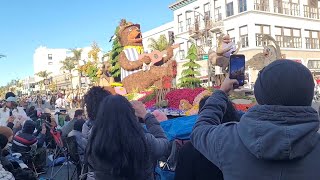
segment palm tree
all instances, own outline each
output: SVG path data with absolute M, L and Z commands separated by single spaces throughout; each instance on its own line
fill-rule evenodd
M 60 62 L 62 65 L 61 70 L 64 70 L 69 72 L 69 76 L 71 85 L 72 92 L 73 91 L 72 76 L 72 70 L 74 70 L 76 66 L 76 64 L 73 58 L 69 57 L 67 57 L 64 61 L 60 61 Z
M 75 63 L 76 66 L 79 70 L 80 66 L 79 68 L 79 62 L 81 59 L 81 55 L 83 50 L 81 49 L 77 49 L 75 48 L 70 50 L 72 51 L 74 56 L 73 56 Z M 81 73 L 78 69 L 78 76 L 79 80 L 78 79 L 79 89 L 81 86 Z
M 92 46 L 91 44 L 91 49 L 88 53 L 88 57 L 93 59 L 95 63 L 98 63 L 99 58 L 98 54 L 99 56 L 99 53 L 101 50 L 97 43 L 95 42 L 93 42 Z
M 148 47 L 152 50 L 154 51 L 155 50 L 163 51 L 167 49 L 170 45 L 165 35 L 160 35 L 160 36 L 156 41 L 154 38 L 150 38 L 149 41 L 151 41 L 151 42 Z
M 40 89 L 41 91 L 43 84 L 44 86 L 44 80 L 48 78 L 50 74 L 53 74 L 51 72 L 47 72 L 46 70 L 44 71 L 40 71 L 37 73 L 35 74 L 38 76 L 42 78 L 43 79 L 40 83 Z

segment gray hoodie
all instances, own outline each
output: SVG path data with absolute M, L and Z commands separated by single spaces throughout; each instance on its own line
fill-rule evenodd
M 220 124 L 223 115 L 226 110 L 228 98 L 224 92 L 220 91 L 216 91 L 207 101 L 205 106 L 201 110 L 191 136 L 191 141 L 195 148 L 199 150 L 204 156 L 216 165 L 222 170 L 225 180 L 307 180 L 320 180 L 320 152 L 319 135 L 317 132 L 319 128 L 319 121 L 317 112 L 312 107 L 302 106 L 282 106 L 260 105 L 255 106 L 248 111 L 241 119 L 239 123 L 235 122 Z

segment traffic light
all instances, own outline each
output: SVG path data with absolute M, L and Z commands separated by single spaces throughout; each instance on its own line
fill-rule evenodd
M 168 31 L 169 41 L 170 46 L 171 45 L 174 44 L 174 40 L 175 36 L 174 38 L 174 32 L 172 31 Z

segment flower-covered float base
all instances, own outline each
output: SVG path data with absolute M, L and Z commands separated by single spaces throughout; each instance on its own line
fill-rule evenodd
M 163 112 L 167 115 L 172 116 L 187 116 L 197 114 L 199 110 L 199 103 L 202 98 L 206 96 L 210 96 L 212 93 L 212 91 L 204 88 L 185 88 L 183 89 L 176 89 L 172 90 L 166 94 L 164 101 L 157 104 L 156 99 L 156 92 L 154 89 L 150 89 L 143 92 L 137 93 L 133 93 L 126 95 L 129 100 L 138 100 L 143 102 L 146 106 L 149 112 L 153 112 L 154 110 L 158 110 Z M 255 100 L 250 97 L 233 97 L 229 97 L 235 102 L 234 105 L 237 110 L 246 111 L 255 104 Z M 248 100 L 243 104 L 236 104 L 239 102 L 245 102 L 243 101 L 234 101 L 238 98 Z

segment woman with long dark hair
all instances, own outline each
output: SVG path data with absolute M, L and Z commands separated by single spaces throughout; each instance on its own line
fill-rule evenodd
M 153 179 L 154 163 L 167 151 L 169 143 L 159 123 L 152 114 L 147 113 L 144 106 L 141 102 L 134 102 L 132 105 L 125 97 L 110 95 L 103 100 L 100 106 L 96 120 L 92 130 L 87 151 L 88 162 L 94 171 L 95 179 L 100 180 L 104 179 L 113 180 L 146 180 Z M 142 118 L 145 122 L 149 133 L 146 133 L 139 122 L 138 117 Z
M 111 95 L 111 93 L 103 88 L 98 86 L 93 86 L 95 87 L 91 87 L 89 91 L 84 95 L 84 100 L 83 109 L 86 109 L 86 112 L 89 119 L 86 122 L 83 126 L 82 132 L 85 138 L 88 139 L 89 135 L 90 135 L 91 129 L 95 121 L 99 108 L 101 101 L 107 96 Z

